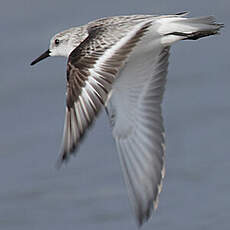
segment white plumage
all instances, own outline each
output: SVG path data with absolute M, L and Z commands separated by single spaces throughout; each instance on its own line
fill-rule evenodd
M 85 132 L 91 125 L 102 106 L 105 106 L 112 125 L 112 133 L 115 140 L 128 190 L 130 200 L 139 225 L 149 218 L 153 208 L 157 207 L 159 194 L 162 187 L 162 180 L 164 176 L 164 158 L 165 152 L 163 118 L 162 117 L 161 106 L 166 80 L 170 45 L 177 41 L 188 39 L 195 40 L 207 36 L 217 34 L 222 25 L 216 24 L 213 17 L 185 18 L 185 13 L 175 15 L 161 16 L 143 15 L 121 16 L 101 19 L 91 22 L 84 26 L 72 28 L 57 34 L 51 40 L 49 50 L 34 61 L 32 65 L 48 56 L 62 55 L 68 57 L 67 72 L 67 90 L 66 113 L 62 150 L 60 162 L 67 160 L 70 154 L 76 152 L 77 146 L 84 136 Z

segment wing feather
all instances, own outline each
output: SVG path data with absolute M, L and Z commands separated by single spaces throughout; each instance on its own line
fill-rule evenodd
M 163 121 L 161 113 L 161 105 L 166 79 L 168 63 L 169 49 L 158 44 L 158 48 L 138 57 L 142 60 L 139 60 L 137 56 L 133 61 L 143 63 L 144 72 L 142 75 L 137 66 L 129 61 L 120 74 L 119 81 L 114 82 L 113 93 L 109 101 L 107 110 L 113 126 L 113 136 L 115 140 L 119 154 L 125 180 L 128 190 L 130 200 L 139 225 L 143 224 L 150 216 L 152 212 L 157 206 L 159 193 L 161 192 L 162 179 L 164 175 L 164 134 Z M 146 55 L 146 59 L 142 58 Z M 126 80 L 130 77 L 130 81 Z
M 146 31 L 150 24 L 149 20 L 148 22 L 143 22 L 132 27 L 132 29 L 125 26 L 115 25 L 107 26 L 106 28 L 100 27 L 89 28 L 89 35 L 69 56 L 67 67 L 67 87 L 66 110 L 65 127 L 64 125 L 63 141 L 60 159 L 60 163 L 66 160 L 70 154 L 75 152 L 78 145 L 84 136 L 85 132 L 90 126 L 103 105 L 104 105 L 112 88 L 112 85 L 117 75 L 123 66 L 129 54 Z M 108 37 L 113 34 L 109 40 Z M 105 38 L 107 39 L 105 43 Z

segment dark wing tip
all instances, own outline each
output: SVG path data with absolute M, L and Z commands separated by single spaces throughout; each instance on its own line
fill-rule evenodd
M 72 143 L 71 149 L 69 150 L 68 150 L 64 148 L 62 149 L 61 153 L 60 153 L 56 163 L 56 168 L 59 169 L 60 169 L 63 164 L 67 164 L 69 160 L 71 155 L 75 155 L 77 150 L 77 145 L 76 143 Z
M 69 157 L 68 159 L 68 153 L 67 152 L 63 152 L 63 154 L 62 152 L 57 160 L 56 165 L 55 165 L 57 169 L 60 169 L 63 164 L 68 162 Z
M 140 212 L 137 214 L 137 224 L 138 228 L 141 228 L 144 223 L 148 221 L 151 216 L 153 208 L 153 204 L 151 203 L 153 203 L 152 201 L 148 208 L 144 213 Z

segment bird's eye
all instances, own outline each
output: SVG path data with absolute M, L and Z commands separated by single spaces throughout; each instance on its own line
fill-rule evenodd
M 59 39 L 55 39 L 55 43 L 57 46 L 60 42 L 60 40 Z

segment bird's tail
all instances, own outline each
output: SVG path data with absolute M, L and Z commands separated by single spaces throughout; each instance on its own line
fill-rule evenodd
M 178 16 L 174 16 L 176 17 L 166 17 L 159 19 L 159 33 L 163 36 L 162 39 L 162 43 L 169 44 L 169 45 L 176 41 L 181 40 L 195 40 L 204 37 L 212 35 L 218 34 L 220 30 L 223 26 L 223 24 L 217 24 L 215 18 L 211 16 L 195 18 L 186 18 Z

